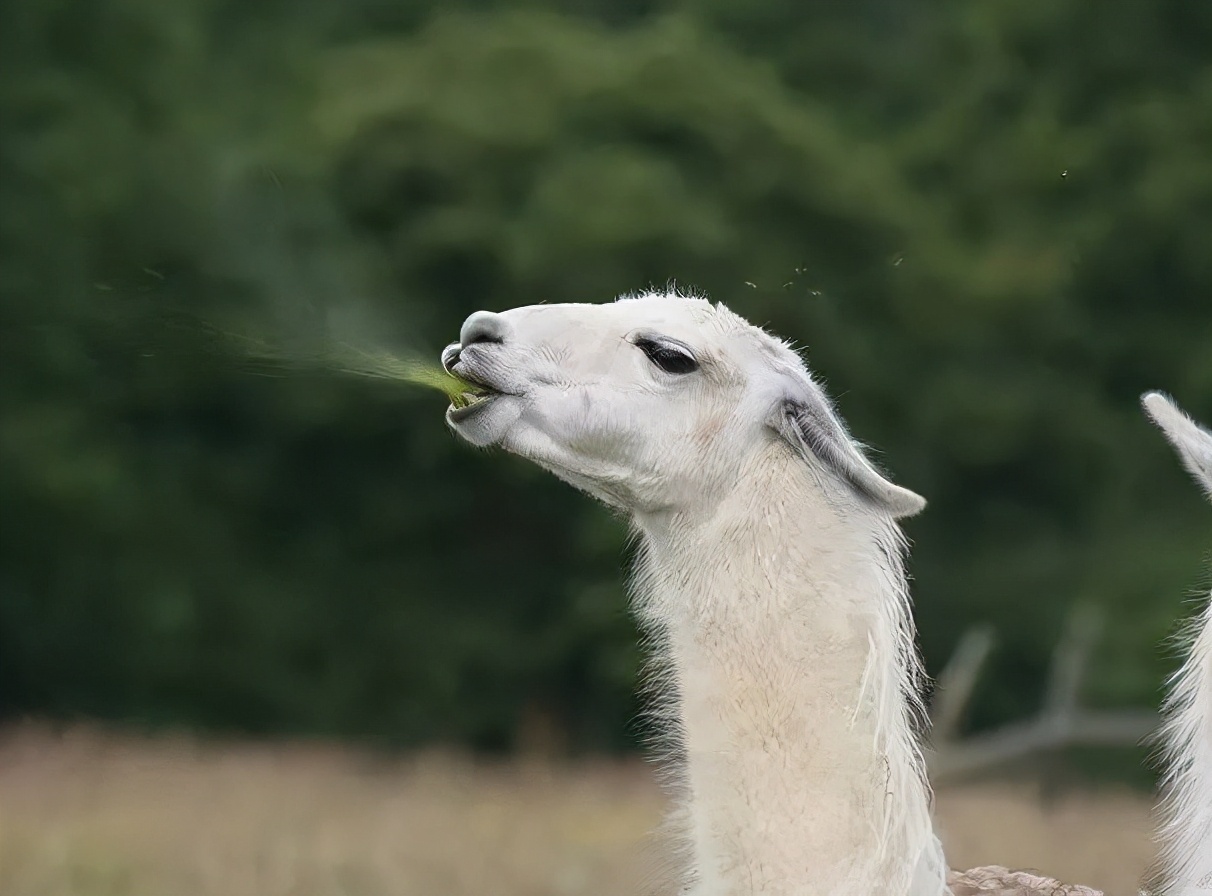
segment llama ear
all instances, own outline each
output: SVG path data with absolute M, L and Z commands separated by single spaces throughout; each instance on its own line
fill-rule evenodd
M 896 518 L 914 516 L 925 508 L 926 500 L 918 494 L 896 485 L 879 473 L 863 454 L 860 446 L 853 441 L 843 424 L 819 389 L 811 386 L 805 393 L 784 399 L 779 405 L 770 426 L 811 464 L 822 465 L 834 476 L 857 492 L 862 498 Z
M 1212 433 L 1198 424 L 1188 416 L 1165 394 L 1156 391 L 1145 394 L 1142 398 L 1142 403 L 1147 413 L 1177 451 L 1184 465 L 1208 495 L 1212 499 Z

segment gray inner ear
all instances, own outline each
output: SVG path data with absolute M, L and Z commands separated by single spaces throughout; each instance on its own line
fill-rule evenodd
M 897 519 L 918 514 L 926 505 L 925 499 L 910 490 L 897 486 L 879 473 L 863 454 L 823 396 L 810 395 L 787 400 L 782 404 L 775 427 L 781 436 L 804 455 L 806 460 L 817 463 L 850 488 L 861 498 Z

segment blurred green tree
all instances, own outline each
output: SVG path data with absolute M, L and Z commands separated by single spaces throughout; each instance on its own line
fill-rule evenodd
M 444 432 L 440 400 L 393 386 L 251 364 L 215 331 L 265 335 L 302 354 L 333 333 L 433 356 L 469 311 L 550 300 L 597 301 L 674 278 L 805 344 L 860 436 L 884 449 L 897 476 L 933 502 L 912 528 L 922 644 L 936 667 L 967 624 L 993 619 L 1006 645 L 975 709 L 981 725 L 1031 708 L 1059 619 L 1073 600 L 1092 599 L 1114 611 L 1092 688 L 1101 703 L 1154 701 L 1165 662 L 1155 647 L 1171 629 L 1209 531 L 1205 515 L 1134 405 L 1140 390 L 1163 386 L 1212 419 L 1212 273 L 1205 248 L 1212 223 L 1212 68 L 1206 58 L 1209 15 L 1177 1 L 1129 10 L 1005 0 L 984 4 L 719 5 L 712 0 L 504 10 L 497 4 L 240 5 L 196 0 L 32 0 L 0 10 L 0 116 L 0 713 L 30 712 L 499 746 L 516 742 L 522 720 L 554 715 L 575 745 L 619 746 L 628 742 L 637 654 L 622 595 L 623 525 L 522 463 L 466 451 Z

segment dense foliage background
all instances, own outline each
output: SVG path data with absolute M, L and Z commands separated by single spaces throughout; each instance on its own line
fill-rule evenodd
M 1076 601 L 1100 604 L 1110 620 L 1087 691 L 1100 706 L 1155 705 L 1171 658 L 1162 647 L 1199 578 L 1212 518 L 1136 405 L 1144 388 L 1163 387 L 1206 421 L 1212 414 L 1212 5 L 1196 0 L 1095 4 L 1073 0 L 856 0 L 847 4 L 709 0 L 236 3 L 225 0 L 15 0 L 0 9 L 0 614 L 0 714 L 82 715 L 146 723 L 510 747 L 550 736 L 576 747 L 617 748 L 631 743 L 636 649 L 621 584 L 625 528 L 599 508 L 525 464 L 458 445 L 442 424 L 442 399 L 389 384 L 252 365 L 214 330 L 261 334 L 302 352 L 332 332 L 434 357 L 469 312 L 543 300 L 597 301 L 674 278 L 803 344 L 860 437 L 879 447 L 895 478 L 932 499 L 928 513 L 910 523 L 922 644 L 933 672 L 972 623 L 995 623 L 1002 643 L 969 722 L 978 728 L 1034 710 L 1059 624 Z

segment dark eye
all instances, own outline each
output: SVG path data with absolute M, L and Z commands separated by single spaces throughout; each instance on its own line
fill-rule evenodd
M 636 344 L 656 366 L 668 373 L 675 374 L 688 374 L 698 369 L 699 365 L 695 359 L 688 351 L 663 342 L 652 340 L 640 340 Z

